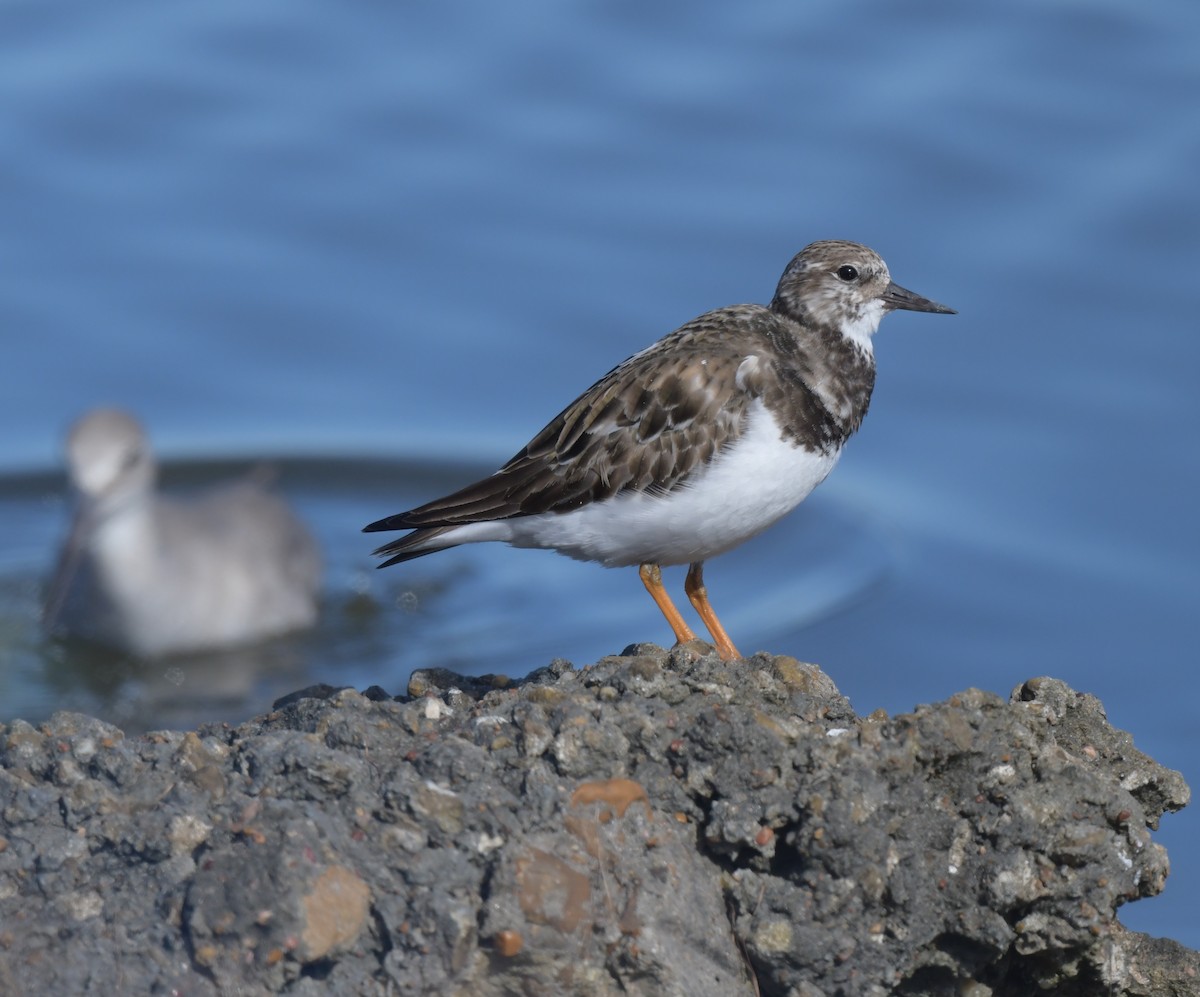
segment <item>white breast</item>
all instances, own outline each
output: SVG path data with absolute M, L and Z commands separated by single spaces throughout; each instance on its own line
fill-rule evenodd
M 840 454 L 813 453 L 784 439 L 775 417 L 759 401 L 751 411 L 746 431 L 736 444 L 718 456 L 706 470 L 669 494 L 628 493 L 565 513 L 551 513 L 493 523 L 480 540 L 505 540 L 517 547 L 549 548 L 577 559 L 598 561 L 608 566 L 624 566 L 648 562 L 669 565 L 702 561 L 732 548 L 763 531 L 796 507 L 830 473 Z M 461 541 L 476 540 L 465 527 Z M 496 535 L 499 526 L 506 535 Z

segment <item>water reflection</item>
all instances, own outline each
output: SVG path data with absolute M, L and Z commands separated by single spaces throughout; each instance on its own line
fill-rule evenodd
M 307 684 L 308 659 L 301 641 L 282 638 L 257 646 L 159 659 L 144 659 L 77 639 L 48 643 L 41 649 L 43 694 L 48 702 L 91 704 L 92 711 L 131 734 L 150 729 L 192 727 L 201 722 L 238 720 L 244 717 L 250 703 L 269 703 L 270 696 Z

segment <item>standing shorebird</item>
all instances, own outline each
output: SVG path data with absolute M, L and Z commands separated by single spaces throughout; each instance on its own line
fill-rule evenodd
M 220 486 L 192 499 L 172 499 L 156 493 L 156 463 L 139 422 L 120 410 L 97 409 L 79 420 L 69 432 L 66 448 L 70 479 L 76 494 L 76 511 L 46 602 L 43 624 L 48 633 L 83 637 L 145 657 L 229 647 L 312 625 L 317 617 L 321 568 L 317 543 L 281 499 L 249 480 Z
M 954 310 L 893 284 L 886 263 L 870 248 L 844 240 L 811 243 L 788 263 L 769 306 L 747 304 L 724 307 L 699 316 L 614 368 L 560 413 L 499 471 L 446 497 L 368 525 L 364 531 L 412 530 L 374 552 L 389 557 L 380 568 L 465 543 L 501 541 L 517 547 L 542 548 L 612 567 L 639 565 L 642 581 L 682 644 L 695 636 L 663 587 L 660 566 L 690 564 L 684 589 L 726 661 L 741 657 L 709 603 L 703 579 L 703 562 L 750 539 L 791 511 L 828 475 L 867 412 L 875 377 L 872 338 L 883 316 L 893 309 L 954 314 Z

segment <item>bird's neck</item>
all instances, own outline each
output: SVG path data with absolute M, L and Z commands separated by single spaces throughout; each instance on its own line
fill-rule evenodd
M 156 541 L 158 526 L 154 511 L 154 495 L 139 493 L 125 496 L 119 501 L 109 501 L 84 505 L 80 513 L 88 546 L 102 558 L 113 563 L 144 557 L 147 549 L 153 548 Z
M 816 327 L 793 322 L 790 329 L 796 349 L 781 351 L 781 358 L 789 370 L 789 380 L 802 384 L 801 392 L 812 396 L 819 405 L 819 411 L 799 409 L 793 435 L 811 449 L 829 450 L 838 448 L 861 426 L 869 405 L 875 378 L 875 365 L 870 338 L 845 334 L 845 330 L 828 327 Z
M 859 346 L 869 357 L 873 357 L 873 337 L 879 326 L 884 313 L 884 307 L 881 301 L 875 300 L 862 307 L 857 316 L 842 323 L 838 331 L 843 338 Z

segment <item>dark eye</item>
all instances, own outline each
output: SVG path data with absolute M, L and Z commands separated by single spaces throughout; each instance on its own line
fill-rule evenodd
M 127 471 L 133 469 L 143 462 L 146 453 L 140 447 L 126 451 L 121 456 L 121 471 Z
M 836 272 L 838 278 L 847 283 L 857 280 L 859 276 L 859 272 L 856 267 L 849 265 L 842 265 Z

